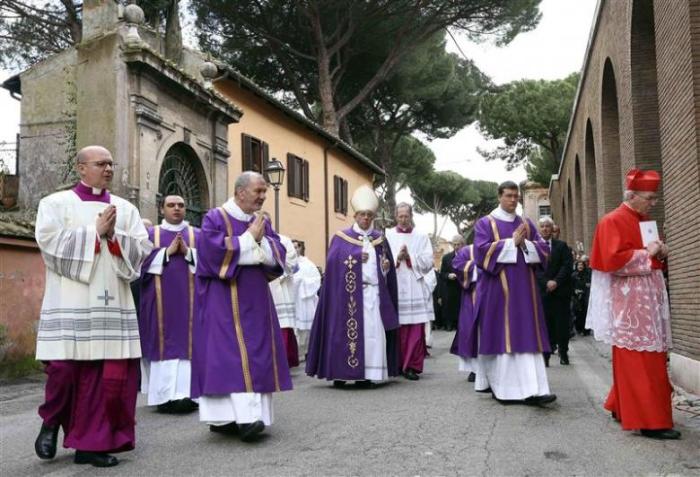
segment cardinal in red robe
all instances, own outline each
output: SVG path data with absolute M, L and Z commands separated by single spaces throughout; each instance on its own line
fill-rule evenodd
M 656 201 L 660 178 L 658 172 L 633 169 L 627 175 L 624 202 L 616 209 L 604 216 L 596 227 L 591 254 L 592 281 L 586 326 L 593 330 L 595 338 L 612 345 L 613 384 L 604 406 L 621 425 L 624 430 L 638 430 L 646 437 L 661 439 L 678 439 L 681 433 L 673 429 L 671 396 L 672 390 L 666 367 L 667 354 L 671 341 L 669 301 L 662 272 L 663 260 L 668 256 L 668 247 L 659 239 L 656 224 L 646 216 Z

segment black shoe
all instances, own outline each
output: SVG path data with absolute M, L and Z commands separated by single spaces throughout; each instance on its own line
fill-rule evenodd
M 373 382 L 370 380 L 361 380 L 355 382 L 355 387 L 362 389 L 373 389 L 377 387 L 377 384 Z
M 539 405 L 548 404 L 554 402 L 558 397 L 554 394 L 546 394 L 548 395 L 531 396 L 525 399 L 524 403 L 528 405 Z
M 188 398 L 184 398 L 176 401 L 171 401 L 172 405 L 172 413 L 177 414 L 187 414 L 198 410 L 198 404 L 194 401 Z
M 549 363 L 550 361 L 550 356 L 552 356 L 548 353 L 544 353 L 543 355 L 545 364 L 545 368 L 546 366 L 547 368 L 551 365 Z
M 563 365 L 570 365 L 568 354 L 568 352 L 561 352 L 560 357 L 560 364 Z
M 492 389 L 489 387 L 485 388 L 487 389 L 479 390 L 475 390 L 476 392 L 481 393 L 492 393 Z
M 346 381 L 342 380 L 334 380 L 333 383 L 333 387 L 338 388 L 344 388 L 346 384 Z
M 175 405 L 176 401 L 167 401 L 167 402 L 157 405 L 156 409 L 158 413 L 167 414 L 174 414 L 175 412 Z
M 119 462 L 117 458 L 106 453 L 95 452 L 91 452 L 76 450 L 74 459 L 74 463 L 79 464 L 90 464 L 95 467 L 110 467 L 118 465 Z
M 474 372 L 470 372 L 467 379 L 468 382 L 475 382 L 476 374 Z
M 242 424 L 239 425 L 239 434 L 242 441 L 246 442 L 250 442 L 255 440 L 258 435 L 264 431 L 265 427 L 264 423 L 261 421 L 256 421 L 252 423 Z
M 681 433 L 673 429 L 664 429 L 658 430 L 640 429 L 641 435 L 649 438 L 665 440 L 673 440 L 680 439 Z
M 409 368 L 403 373 L 403 374 L 405 378 L 412 381 L 416 381 L 420 379 L 418 375 L 413 369 Z
M 55 457 L 57 448 L 57 437 L 59 429 L 59 426 L 49 426 L 43 423 L 35 442 L 35 450 L 38 457 L 42 459 L 51 459 Z
M 224 425 L 210 425 L 209 428 L 210 432 L 218 433 L 228 435 L 239 435 L 239 426 L 234 422 L 232 422 Z

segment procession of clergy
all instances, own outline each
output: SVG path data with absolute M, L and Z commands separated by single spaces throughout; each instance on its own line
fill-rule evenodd
M 149 404 L 166 413 L 199 412 L 199 419 L 215 432 L 253 442 L 273 420 L 272 393 L 293 389 L 289 370 L 305 356 L 306 374 L 331 381 L 334 387 L 372 388 L 398 374 L 417 381 L 427 354 L 426 339 L 433 316 L 432 292 L 436 284 L 431 243 L 426 235 L 413 229 L 411 207 L 401 203 L 396 210 L 397 226 L 383 234 L 372 227 L 379 200 L 370 186 L 359 187 L 351 199 L 355 223 L 331 238 L 323 281 L 316 266 L 304 256 L 303 245 L 276 233 L 261 211 L 268 187 L 262 175 L 245 171 L 235 182 L 233 198 L 206 213 L 200 230 L 185 222 L 186 203 L 178 195 L 163 198 L 161 225 L 146 227 L 133 204 L 108 192 L 114 169 L 110 151 L 93 145 L 77 153 L 76 166 L 81 180 L 73 189 L 54 193 L 40 201 L 35 233 L 47 270 L 46 289 L 39 322 L 36 357 L 46 364 L 45 401 L 38 410 L 43 422 L 34 449 L 42 460 L 55 457 L 59 427 L 64 431 L 64 447 L 75 449 L 74 463 L 105 467 L 119 464 L 113 453 L 132 450 L 135 442 L 135 409 L 139 382 Z M 459 356 L 459 369 L 475 373 L 474 388 L 505 404 L 547 405 L 557 398 L 550 392 L 545 365 L 551 350 L 537 279 L 549 260 L 550 246 L 532 222 L 516 214 L 519 195 L 517 184 L 505 181 L 498 189 L 499 207 L 476 223 L 473 244 L 461 248 L 453 260 L 455 276 L 463 288 L 461 316 L 451 352 Z M 588 322 L 596 337 L 613 346 L 613 384 L 605 406 L 626 430 L 639 430 L 647 437 L 678 439 L 671 417 L 671 389 L 666 370 L 666 353 L 670 340 L 668 299 L 660 269 L 669 249 L 659 240 L 643 246 L 639 225 L 655 202 L 660 179 L 656 172 L 633 170 L 628 175 L 624 203 L 602 219 L 596 230 L 591 259 L 593 277 Z M 138 319 L 129 283 L 139 279 L 140 307 Z

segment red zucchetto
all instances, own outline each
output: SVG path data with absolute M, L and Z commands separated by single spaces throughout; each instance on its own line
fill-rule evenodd
M 643 191 L 656 192 L 661 180 L 660 175 L 655 170 L 649 170 L 631 169 L 626 176 L 626 189 L 634 191 Z

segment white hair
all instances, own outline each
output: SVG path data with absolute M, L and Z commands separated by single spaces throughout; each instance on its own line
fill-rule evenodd
M 247 187 L 252 180 L 257 178 L 261 179 L 266 182 L 265 178 L 262 174 L 252 171 L 245 171 L 237 178 L 234 184 L 234 195 L 243 189 Z
M 554 221 L 548 216 L 544 216 L 540 218 L 538 222 L 540 225 L 549 224 L 553 226 L 555 225 Z
M 403 208 L 407 208 L 411 217 L 413 214 L 413 207 L 409 204 L 406 202 L 399 202 L 395 207 L 395 213 L 398 213 L 399 209 Z
M 454 236 L 452 240 L 453 243 L 456 242 L 464 244 L 466 243 L 465 237 L 460 234 L 458 234 Z
M 623 193 L 623 199 L 624 201 L 628 201 L 631 200 L 633 195 L 635 195 L 635 192 L 631 190 L 625 190 Z

